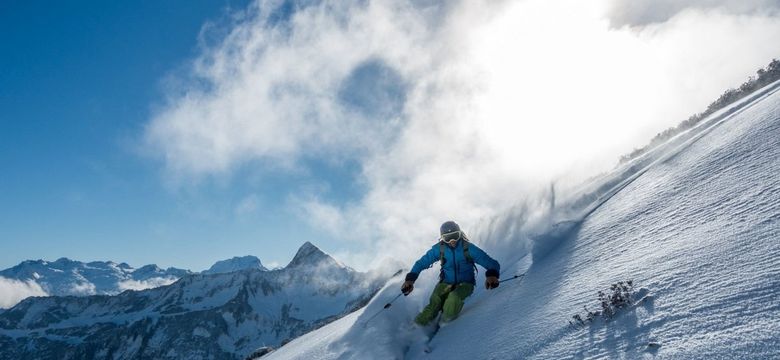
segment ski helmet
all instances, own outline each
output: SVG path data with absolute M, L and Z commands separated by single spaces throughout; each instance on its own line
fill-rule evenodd
M 449 233 L 457 232 L 461 231 L 461 230 L 458 224 L 453 221 L 448 221 L 444 223 L 443 223 L 440 228 L 440 235 L 443 235 Z

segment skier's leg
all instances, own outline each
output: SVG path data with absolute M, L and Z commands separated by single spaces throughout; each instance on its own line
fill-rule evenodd
M 443 309 L 442 320 L 446 322 L 454 320 L 459 314 L 463 307 L 465 299 L 473 293 L 474 285 L 469 283 L 461 283 L 448 295 L 443 305 Z
M 431 295 L 429 303 L 415 319 L 415 322 L 420 325 L 424 326 L 431 322 L 438 314 L 441 310 L 449 291 L 449 285 L 444 283 L 440 283 L 435 286 L 433 293 Z

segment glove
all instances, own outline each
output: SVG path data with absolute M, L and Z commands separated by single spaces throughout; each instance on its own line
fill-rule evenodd
M 490 289 L 497 288 L 499 285 L 499 281 L 498 277 L 492 276 L 488 276 L 485 281 L 485 285 L 486 289 Z
M 404 295 L 405 296 L 409 295 L 413 290 L 414 287 L 413 286 L 414 281 L 405 281 L 402 286 L 401 289 L 401 291 Z

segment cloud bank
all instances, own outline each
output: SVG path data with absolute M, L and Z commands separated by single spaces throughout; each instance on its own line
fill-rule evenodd
M 688 11 L 714 10 L 735 15 L 754 15 L 776 16 L 780 10 L 780 1 L 775 0 L 655 0 L 612 0 L 610 4 L 609 16 L 613 25 L 618 27 L 625 26 L 639 27 L 651 24 L 664 23 L 679 14 Z
M 67 291 L 68 295 L 83 296 L 93 295 L 97 294 L 97 290 L 95 284 L 85 280 L 86 281 L 72 283 L 70 287 Z
M 619 155 L 645 143 L 653 134 L 699 111 L 725 89 L 737 85 L 779 53 L 780 22 L 770 1 L 736 2 L 715 1 L 659 2 L 554 0 L 433 2 L 429 1 L 298 1 L 291 12 L 278 1 L 259 1 L 237 17 L 223 38 L 205 45 L 182 86 L 171 90 L 167 104 L 148 122 L 144 141 L 165 163 L 168 174 L 175 178 L 221 177 L 249 165 L 294 172 L 310 161 L 357 161 L 361 167 L 356 182 L 367 188 L 360 199 L 347 202 L 327 201 L 316 193 L 291 196 L 292 205 L 314 226 L 329 232 L 365 253 L 339 254 L 339 258 L 361 269 L 380 254 L 410 259 L 434 240 L 439 223 L 455 218 L 468 230 L 513 208 L 523 220 L 535 217 L 549 205 L 550 182 L 558 186 L 610 168 Z
M 27 297 L 36 296 L 48 296 L 48 294 L 35 282 L 31 280 L 26 281 L 22 281 L 0 277 L 0 308 L 8 308 L 12 307 Z
M 264 1 L 254 4 L 221 43 L 207 46 L 202 56 L 195 61 L 192 70 L 193 79 L 148 126 L 146 136 L 148 143 L 163 154 L 171 171 L 189 174 L 210 174 L 230 171 L 243 163 L 260 159 L 279 166 L 291 166 L 302 157 L 320 157 L 359 156 L 362 152 L 377 149 L 397 126 L 403 101 L 392 96 L 403 88 L 402 77 L 415 77 L 420 60 L 413 56 L 422 52 L 425 42 L 415 43 L 415 33 L 423 33 L 414 17 L 406 20 L 391 17 L 402 5 L 389 4 L 361 6 L 348 2 L 333 2 L 300 10 L 286 23 L 278 23 L 280 2 Z M 390 43 L 398 47 L 390 51 L 384 45 Z M 406 70 L 406 74 L 397 74 L 397 69 Z

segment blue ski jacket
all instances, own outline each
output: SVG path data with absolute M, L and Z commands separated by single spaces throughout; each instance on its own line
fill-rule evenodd
M 445 283 L 449 284 L 468 283 L 475 284 L 475 266 L 465 257 L 463 249 L 463 244 L 464 240 L 460 239 L 454 248 L 447 245 L 444 246 L 444 263 L 441 269 L 440 280 Z M 431 247 L 420 259 L 416 261 L 410 272 L 406 276 L 406 281 L 415 281 L 422 271 L 430 267 L 435 263 L 440 261 L 440 242 Z M 499 277 L 500 264 L 473 243 L 469 242 L 468 249 L 469 254 L 476 264 L 478 264 L 487 269 L 485 276 L 487 277 L 492 276 Z

